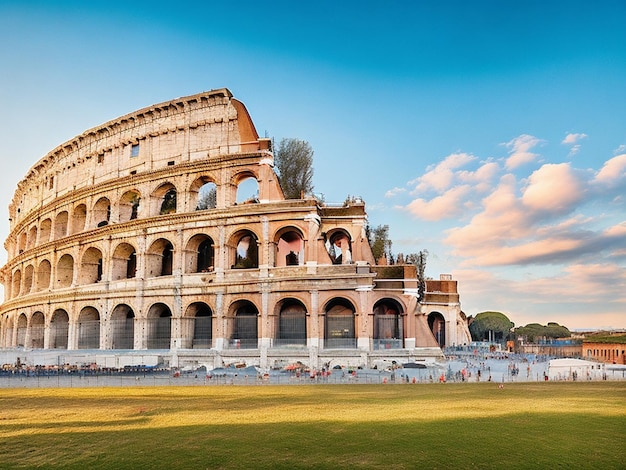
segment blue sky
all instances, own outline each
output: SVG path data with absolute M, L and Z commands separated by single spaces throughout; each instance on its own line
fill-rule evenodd
M 451 273 L 458 280 L 463 310 L 470 316 L 487 309 L 505 312 L 516 325 L 554 321 L 572 328 L 626 327 L 626 33 L 626 2 L 622 1 L 332 2 L 138 2 L 96 1 L 22 2 L 0 0 L 0 57 L 1 151 L 0 198 L 7 207 L 17 183 L 33 164 L 53 148 L 89 128 L 144 106 L 224 86 L 246 105 L 260 134 L 275 138 L 294 137 L 309 141 L 315 152 L 315 189 L 330 202 L 341 202 L 350 194 L 366 200 L 371 225 L 389 224 L 394 254 L 429 250 L 426 274 L 437 279 L 440 273 Z M 7 214 L 0 222 L 0 239 L 8 236 Z

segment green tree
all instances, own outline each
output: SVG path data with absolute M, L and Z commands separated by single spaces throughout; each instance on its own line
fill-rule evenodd
M 485 312 L 478 313 L 469 326 L 470 333 L 474 341 L 492 340 L 500 342 L 505 341 L 510 334 L 511 329 L 514 327 L 514 323 L 510 321 L 508 317 L 500 312 L 487 311 Z
M 283 138 L 280 142 L 274 153 L 274 161 L 284 195 L 286 199 L 299 199 L 308 194 L 313 193 L 313 186 L 312 182 L 313 174 L 313 150 L 308 142 L 293 138 Z
M 400 265 L 401 259 L 406 263 L 415 265 L 417 270 L 418 280 L 418 300 L 423 300 L 425 293 L 425 282 L 426 278 L 425 275 L 426 263 L 428 255 L 428 251 L 424 249 L 417 253 L 412 253 L 405 256 L 401 254 L 398 255 L 398 262 Z
M 389 262 L 391 258 L 391 247 L 392 243 L 389 237 L 389 225 L 379 225 L 372 229 L 368 225 L 366 228 L 366 233 L 374 258 L 377 263 L 379 259 L 385 257 Z
M 527 341 L 532 343 L 541 338 L 553 339 L 556 338 L 568 338 L 572 335 L 569 329 L 554 322 L 549 322 L 546 326 L 536 323 L 527 324 L 526 326 L 516 328 L 514 331 L 517 337 L 524 336 Z

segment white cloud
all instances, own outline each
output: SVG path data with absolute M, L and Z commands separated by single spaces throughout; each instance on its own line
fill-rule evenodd
M 505 166 L 509 170 L 515 169 L 526 163 L 534 161 L 539 155 L 530 151 L 530 150 L 541 143 L 542 143 L 542 140 L 530 135 L 523 134 L 503 145 L 510 149 L 509 156 L 506 160 Z
M 442 161 L 435 165 L 428 168 L 425 174 L 409 183 L 417 185 L 412 194 L 422 194 L 429 191 L 434 191 L 438 193 L 442 193 L 449 189 L 454 181 L 455 175 L 455 170 L 464 166 L 477 159 L 473 155 L 465 153 L 456 153 L 448 156 Z
M 626 181 L 626 154 L 622 154 L 614 157 L 605 162 L 602 168 L 597 173 L 593 181 L 595 184 L 606 187 L 612 188 Z
M 578 153 L 581 147 L 579 142 L 583 139 L 589 137 L 583 133 L 571 133 L 567 135 L 561 143 L 565 145 L 569 145 L 571 146 L 569 154 L 570 156 Z
M 405 188 L 395 187 L 387 191 L 384 196 L 386 198 L 391 198 L 396 196 L 399 194 L 405 193 L 407 191 Z
M 537 211 L 543 211 L 553 213 L 568 213 L 584 196 L 584 187 L 583 183 L 576 175 L 569 163 L 562 163 L 560 164 L 545 164 L 537 170 L 532 173 L 528 179 L 528 183 L 523 192 L 522 199 L 523 204 L 528 208 Z
M 428 221 L 435 221 L 458 216 L 464 213 L 467 208 L 466 204 L 467 196 L 471 190 L 470 186 L 465 185 L 455 187 L 436 197 L 430 200 L 426 200 L 421 198 L 416 199 L 407 205 L 406 209 L 415 216 Z
M 576 144 L 581 140 L 588 137 L 586 134 L 582 133 L 569 133 L 571 134 L 567 134 L 563 141 L 560 143 L 568 145 L 572 145 Z

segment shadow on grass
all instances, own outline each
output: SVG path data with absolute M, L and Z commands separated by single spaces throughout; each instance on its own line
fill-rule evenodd
M 254 424 L 196 425 L 116 431 L 72 432 L 61 433 L 49 432 L 2 439 L 0 449 L 0 467 L 4 469 L 31 468 L 80 469 L 114 469 L 285 468 L 399 468 L 593 468 L 614 469 L 623 468 L 626 452 L 622 443 L 626 441 L 626 429 L 623 416 L 607 416 L 600 413 L 513 413 L 505 417 L 449 419 L 434 421 L 321 422 Z

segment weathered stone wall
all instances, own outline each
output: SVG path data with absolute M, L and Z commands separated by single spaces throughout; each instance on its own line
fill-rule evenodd
M 456 281 L 441 280 L 441 292 L 427 293 L 425 303 L 418 303 L 415 268 L 404 265 L 392 279 L 380 279 L 384 272 L 376 268 L 365 232 L 366 216 L 364 203 L 359 201 L 339 207 L 320 205 L 316 199 L 285 200 L 274 172 L 269 139 L 259 139 L 245 107 L 224 89 L 174 100 L 134 112 L 86 132 L 55 149 L 37 163 L 19 184 L 10 207 L 11 232 L 5 243 L 9 260 L 0 272 L 7 296 L 0 310 L 0 347 L 33 349 L 162 350 L 166 354 L 228 362 L 238 360 L 268 366 L 295 359 L 317 366 L 332 356 L 357 365 L 369 364 L 375 357 L 403 360 L 420 356 L 433 358 L 441 354 L 439 346 L 465 343 Z M 238 200 L 240 185 L 247 179 L 255 182 L 258 195 L 246 201 Z M 214 204 L 203 206 L 207 186 L 214 192 Z

